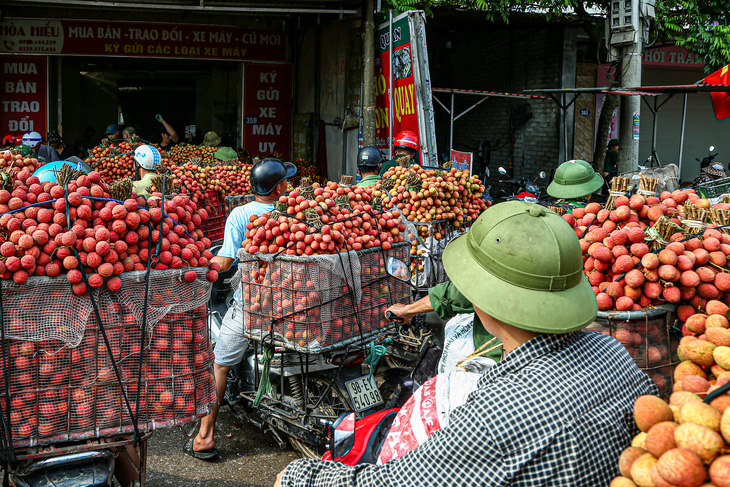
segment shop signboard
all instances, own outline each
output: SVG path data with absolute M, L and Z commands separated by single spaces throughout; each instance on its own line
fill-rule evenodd
M 468 171 L 470 175 L 472 175 L 473 167 L 473 153 L 469 152 L 464 152 L 452 150 L 450 152 L 450 159 L 453 163 L 453 167 L 459 170 L 464 170 Z
M 231 60 L 237 61 L 248 60 L 286 61 L 286 35 L 280 31 L 242 27 L 144 22 L 30 19 L 15 19 L 9 18 L 0 23 L 0 53 L 63 55 L 77 55 Z
M 393 55 L 392 133 L 393 137 L 403 130 L 415 132 L 419 137 L 421 147 L 420 156 L 422 165 L 437 165 L 431 88 L 423 13 L 419 11 L 409 11 L 394 18 L 392 27 Z M 389 22 L 380 25 L 376 33 L 375 85 L 376 93 L 376 146 L 386 153 L 390 154 L 389 134 L 390 112 L 389 88 L 390 80 L 390 55 L 391 43 Z
M 10 134 L 17 135 L 33 131 L 39 132 L 45 137 L 47 130 L 47 56 L 37 56 L 0 55 L 0 61 L 2 76 L 0 92 L 0 137 Z
M 697 55 L 680 46 L 672 45 L 670 46 L 659 46 L 645 49 L 642 58 L 642 66 L 649 67 L 685 68 L 690 69 L 701 70 L 704 65 L 703 59 Z
M 243 148 L 257 155 L 267 155 L 275 152 L 286 159 L 290 159 L 292 108 L 291 104 L 292 90 L 292 68 L 291 64 L 245 63 L 244 68 L 243 99 Z

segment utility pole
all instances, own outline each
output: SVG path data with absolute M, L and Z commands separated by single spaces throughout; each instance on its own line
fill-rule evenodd
M 643 38 L 648 27 L 648 19 L 654 18 L 654 6 L 645 0 L 613 0 L 611 4 L 610 16 L 607 20 L 606 31 L 606 38 L 610 40 L 608 48 L 612 56 L 619 51 L 621 55 L 620 82 L 621 87 L 636 87 L 641 86 L 643 43 Z M 619 121 L 619 163 L 618 172 L 621 173 L 638 170 L 639 150 L 641 96 L 622 96 L 620 100 Z
M 363 109 L 363 145 L 376 145 L 375 79 L 374 61 L 375 57 L 374 20 L 374 4 L 373 0 L 365 0 L 365 20 L 363 26 L 363 81 L 362 85 Z
M 621 96 L 619 127 L 619 162 L 618 173 L 623 173 L 637 170 L 639 161 L 639 149 L 641 96 Z M 641 86 L 642 60 L 642 38 L 641 33 L 637 31 L 634 43 L 627 45 L 623 48 L 623 58 L 621 63 L 622 77 L 622 86 L 629 87 Z

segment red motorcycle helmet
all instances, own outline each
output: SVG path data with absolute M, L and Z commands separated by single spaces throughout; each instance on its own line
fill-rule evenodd
M 395 136 L 394 145 L 394 149 L 401 148 L 409 149 L 418 152 L 420 146 L 418 136 L 414 132 L 410 131 L 402 131 Z

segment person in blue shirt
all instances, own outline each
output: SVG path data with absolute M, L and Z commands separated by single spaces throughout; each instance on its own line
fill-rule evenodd
M 287 192 L 287 181 L 296 174 L 297 169 L 294 164 L 273 158 L 267 158 L 255 164 L 251 171 L 250 180 L 252 189 L 256 196 L 255 200 L 232 210 L 226 221 L 222 249 L 210 260 L 220 265 L 220 272 L 224 272 L 230 268 L 236 259 L 236 255 L 246 238 L 246 225 L 252 217 L 273 211 L 275 202 Z M 234 303 L 224 317 L 214 351 L 214 373 L 218 400 L 210 414 L 202 419 L 198 435 L 184 444 L 184 452 L 198 459 L 211 460 L 217 456 L 214 437 L 215 424 L 219 408 L 225 394 L 227 375 L 231 367 L 241 362 L 247 345 L 247 339 L 243 336 L 244 331 L 242 298 L 238 289 L 234 295 Z

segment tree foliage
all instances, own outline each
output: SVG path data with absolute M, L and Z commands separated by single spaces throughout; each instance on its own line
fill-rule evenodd
M 730 27 L 727 22 L 730 17 L 730 3 L 726 0 L 680 0 L 671 2 L 666 1 L 657 2 L 656 8 L 657 12 L 656 24 L 659 32 L 668 38 L 673 39 L 677 44 L 702 57 L 705 63 L 705 71 L 709 73 L 716 70 L 730 62 Z
M 657 40 L 678 44 L 704 59 L 706 72 L 711 72 L 730 62 L 730 0 L 655 0 L 656 18 L 652 28 L 652 37 Z M 448 7 L 473 10 L 483 12 L 487 20 L 509 22 L 510 14 L 517 12 L 543 12 L 548 20 L 558 16 L 573 14 L 583 19 L 588 31 L 599 32 L 602 28 L 602 21 L 609 12 L 611 0 L 412 0 L 390 0 L 393 8 L 399 11 L 422 9 L 431 16 L 435 7 Z M 600 12 L 600 15 L 591 14 L 587 12 Z

